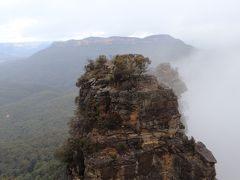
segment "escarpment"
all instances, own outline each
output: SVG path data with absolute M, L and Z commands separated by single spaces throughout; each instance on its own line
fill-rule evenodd
M 205 145 L 199 141 L 197 144 L 193 138 L 189 139 L 184 132 L 184 127 L 180 120 L 181 115 L 179 114 L 177 98 L 171 89 L 161 87 L 154 76 L 146 75 L 145 73 L 149 60 L 141 55 L 131 54 L 127 55 L 119 55 L 108 61 L 105 56 L 100 56 L 96 61 L 92 61 L 85 67 L 86 71 L 84 75 L 78 80 L 77 85 L 80 88 L 79 95 L 76 99 L 77 108 L 75 115 L 70 124 L 70 136 L 64 147 L 60 154 L 63 161 L 67 163 L 68 174 L 70 179 L 96 179 L 100 180 L 115 179 L 126 180 L 131 179 L 148 180 L 211 180 L 215 179 L 215 166 L 216 160 L 210 151 L 206 149 Z

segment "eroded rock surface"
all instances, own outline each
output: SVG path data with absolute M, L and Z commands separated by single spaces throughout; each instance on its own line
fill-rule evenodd
M 80 142 L 80 148 L 73 151 L 73 158 L 72 162 L 68 164 L 68 172 L 71 179 L 95 179 L 100 180 L 114 179 L 129 180 L 133 179 L 142 180 L 211 180 L 215 179 L 215 166 L 216 161 L 213 155 L 201 142 L 195 143 L 195 139 L 189 139 L 184 133 L 184 127 L 180 120 L 181 115 L 179 114 L 177 98 L 171 89 L 165 89 L 159 85 L 157 79 L 153 76 L 142 74 L 137 76 L 133 75 L 128 79 L 115 82 L 109 76 L 112 72 L 112 63 L 106 61 L 102 67 L 103 71 L 90 76 L 90 78 L 82 80 L 77 83 L 80 89 L 79 95 L 76 100 L 78 107 L 76 115 L 71 124 L 71 128 L 70 132 L 73 139 Z M 136 55 L 131 55 L 133 61 Z

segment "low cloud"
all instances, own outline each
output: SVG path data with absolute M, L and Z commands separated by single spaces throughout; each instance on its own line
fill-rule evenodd
M 184 114 L 187 116 L 188 132 L 189 136 L 193 136 L 198 140 L 203 141 L 213 153 L 218 161 L 217 166 L 217 174 L 219 179 L 236 179 L 239 175 L 238 165 L 240 160 L 239 150 L 240 148 L 240 143 L 238 139 L 240 135 L 239 127 L 240 128 L 239 108 L 240 98 L 240 61 L 239 63 L 240 54 L 239 47 L 232 48 L 218 49 L 211 51 L 206 51 L 194 54 L 191 58 L 186 59 L 175 65 L 179 67 L 179 71 L 188 87 L 188 91 L 184 94 L 183 98 L 187 105 L 184 110 Z

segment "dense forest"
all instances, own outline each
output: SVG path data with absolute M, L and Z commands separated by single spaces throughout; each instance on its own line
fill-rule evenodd
M 39 179 L 60 179 L 64 174 L 64 168 L 54 157 L 54 153 L 58 147 L 64 140 L 67 136 L 67 123 L 72 115 L 73 113 L 73 104 L 75 93 L 71 93 L 62 97 L 58 97 L 48 101 L 44 100 L 43 97 L 47 98 L 51 97 L 48 93 L 44 93 L 36 99 L 30 99 L 19 102 L 21 106 L 17 103 L 0 107 L 0 113 L 1 117 L 5 116 L 4 125 L 0 127 L 1 140 L 0 141 L 0 179 L 22 179 L 26 180 Z M 26 113 L 26 106 L 28 110 Z M 31 109 L 29 112 L 29 106 Z M 7 110 L 11 109 L 11 111 Z

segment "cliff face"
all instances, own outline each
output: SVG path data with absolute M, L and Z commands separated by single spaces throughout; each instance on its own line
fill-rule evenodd
M 147 75 L 129 76 L 127 79 L 115 82 L 109 77 L 109 73 L 112 73 L 111 69 L 114 69 L 114 63 L 105 62 L 102 68 L 101 72 L 91 74 L 90 78 L 81 80 L 77 84 L 80 88 L 79 96 L 76 100 L 78 107 L 76 113 L 76 117 L 72 120 L 70 133 L 73 138 L 68 141 L 79 145 L 73 150 L 72 160 L 68 165 L 69 174 L 72 179 L 132 179 L 183 180 L 210 180 L 215 179 L 215 169 L 214 165 L 216 161 L 210 151 L 200 142 L 196 143 L 194 139 L 189 139 L 184 133 L 184 127 L 180 121 L 177 99 L 172 90 L 160 87 L 155 77 Z M 131 55 L 133 61 L 137 55 Z M 123 59 L 129 57 L 127 54 Z

